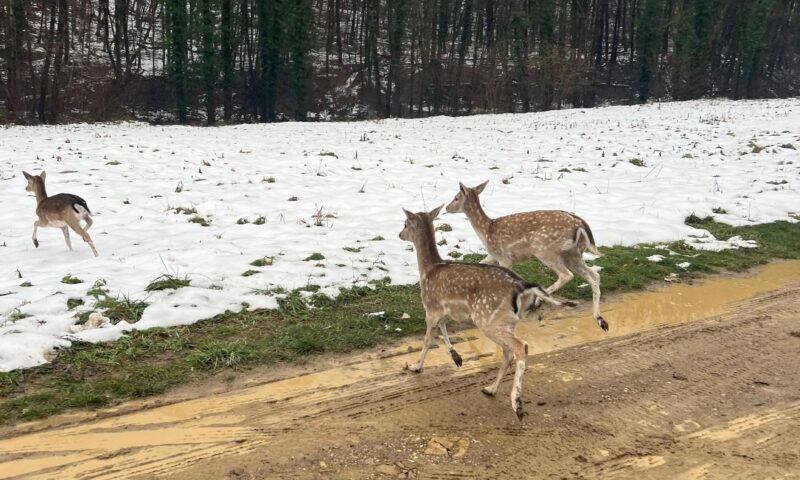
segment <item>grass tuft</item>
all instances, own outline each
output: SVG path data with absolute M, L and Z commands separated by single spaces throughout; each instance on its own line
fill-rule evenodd
M 72 274 L 68 274 L 61 279 L 61 283 L 68 284 L 78 284 L 83 282 L 84 281 L 80 279 L 71 275 Z
M 146 292 L 159 291 L 173 289 L 178 289 L 189 286 L 191 282 L 188 277 L 179 278 L 169 274 L 164 274 L 151 281 L 145 289 Z
M 95 308 L 103 310 L 103 314 L 107 317 L 115 324 L 121 321 L 126 321 L 129 323 L 135 323 L 139 321 L 148 305 L 146 302 L 132 299 L 123 295 L 118 297 L 105 297 L 95 303 Z
M 67 301 L 67 306 L 68 310 L 72 310 L 75 308 L 84 304 L 84 300 L 81 298 L 69 298 Z
M 269 257 L 264 257 L 257 259 L 250 263 L 251 266 L 260 267 L 270 266 L 273 265 L 275 257 L 273 256 L 267 256 Z
M 189 222 L 198 224 L 204 227 L 209 227 L 210 225 L 210 221 L 198 215 L 195 215 L 189 219 Z

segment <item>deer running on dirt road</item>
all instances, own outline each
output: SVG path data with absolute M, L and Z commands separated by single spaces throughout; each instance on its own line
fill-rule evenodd
M 404 210 L 407 219 L 399 238 L 413 243 L 416 251 L 420 276 L 420 286 L 422 301 L 426 314 L 426 332 L 419 361 L 408 369 L 414 372 L 421 372 L 436 326 L 440 329 L 444 342 L 456 365 L 460 367 L 463 361 L 451 344 L 446 329 L 446 319 L 463 320 L 469 318 L 485 336 L 502 348 L 503 358 L 496 381 L 483 389 L 484 394 L 494 396 L 512 359 L 516 361 L 511 400 L 513 411 L 521 418 L 522 414 L 521 392 L 523 375 L 525 370 L 528 345 L 513 334 L 521 313 L 528 310 L 537 297 L 554 305 L 562 305 L 538 285 L 526 283 L 523 279 L 508 269 L 497 266 L 448 261 L 441 259 L 436 244 L 433 224 L 443 205 L 431 211 L 414 213 Z
M 600 276 L 596 271 L 587 266 L 582 257 L 584 251 L 599 255 L 590 226 L 581 218 L 568 212 L 556 210 L 544 210 L 519 213 L 493 219 L 486 214 L 480 204 L 479 196 L 487 185 L 488 181 L 470 189 L 460 182 L 459 192 L 445 210 L 449 213 L 465 213 L 488 254 L 482 263 L 499 265 L 510 269 L 513 264 L 537 258 L 558 275 L 557 281 L 545 290 L 549 294 L 554 293 L 573 278 L 573 272 L 584 278 L 591 286 L 593 301 L 593 317 L 602 330 L 608 331 L 608 324 L 600 313 Z
M 35 194 L 37 202 L 36 212 L 38 219 L 34 223 L 32 239 L 36 249 L 39 245 L 37 231 L 39 227 L 61 228 L 65 241 L 69 249 L 72 250 L 69 232 L 70 228 L 88 243 L 95 257 L 99 255 L 92 240 L 87 231 L 93 223 L 90 210 L 85 200 L 76 195 L 63 193 L 48 197 L 45 186 L 46 172 L 43 171 L 40 175 L 31 175 L 26 172 L 22 172 L 28 183 L 26 190 Z M 85 221 L 85 226 L 81 227 L 81 220 Z

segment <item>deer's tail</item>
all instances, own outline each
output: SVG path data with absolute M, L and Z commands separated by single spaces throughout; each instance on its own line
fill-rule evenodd
M 580 226 L 576 228 L 574 236 L 574 241 L 577 247 L 582 251 L 587 251 L 598 256 L 602 256 L 602 253 L 597 249 L 592 231 L 587 222 L 579 217 L 573 216 L 580 222 Z
M 534 304 L 537 299 L 550 303 L 556 306 L 562 305 L 563 303 L 553 297 L 537 284 L 525 284 L 525 288 L 515 294 L 512 302 L 515 314 L 519 315 L 524 312 L 527 312 Z

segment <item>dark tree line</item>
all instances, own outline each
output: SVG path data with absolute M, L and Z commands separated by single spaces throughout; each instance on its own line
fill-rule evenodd
M 709 95 L 743 98 L 797 95 L 800 91 L 800 8 L 795 0 L 0 0 L 0 120 L 24 123 L 135 118 L 156 121 L 203 122 L 274 121 L 284 119 L 375 117 L 524 111 L 663 99 L 691 99 Z

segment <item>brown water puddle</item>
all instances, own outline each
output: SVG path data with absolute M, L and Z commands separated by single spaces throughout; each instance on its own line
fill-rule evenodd
M 142 474 L 150 475 L 182 469 L 197 461 L 221 455 L 232 455 L 269 445 L 271 430 L 309 415 L 322 414 L 324 401 L 341 396 L 373 391 L 410 380 L 400 373 L 404 366 L 416 361 L 421 342 L 417 340 L 393 349 L 388 356 L 213 396 L 86 423 L 72 427 L 26 434 L 0 441 L 0 480 L 21 476 L 28 478 L 126 478 Z M 517 334 L 529 343 L 533 355 L 603 339 L 706 318 L 730 311 L 736 303 L 760 294 L 800 282 L 800 261 L 786 261 L 768 265 L 746 276 L 707 279 L 691 285 L 668 285 L 651 291 L 621 295 L 614 301 L 603 305 L 603 312 L 610 325 L 610 333 L 603 333 L 592 320 L 587 309 L 551 312 L 543 322 L 529 320 L 518 324 Z M 449 356 L 442 348 L 431 351 L 425 368 L 447 365 L 440 375 L 471 375 L 497 362 L 495 345 L 473 328 L 459 332 L 462 338 L 476 338 L 455 345 L 467 361 L 461 369 L 452 368 Z M 561 378 L 564 382 L 574 380 L 566 372 Z

